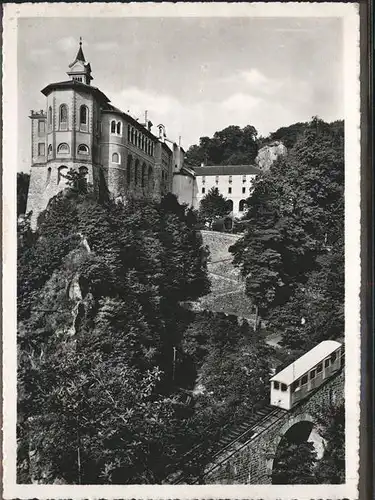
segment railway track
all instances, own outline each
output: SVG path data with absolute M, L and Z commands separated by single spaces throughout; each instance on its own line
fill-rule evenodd
M 270 418 L 277 413 L 282 412 L 284 415 L 284 410 L 274 407 L 264 402 L 255 412 L 249 412 L 242 422 L 234 426 L 229 424 L 222 429 L 222 433 L 218 440 L 213 444 L 211 448 L 204 442 L 197 445 L 188 452 L 185 456 L 184 464 L 188 462 L 190 458 L 201 452 L 204 452 L 206 447 L 210 449 L 210 463 L 214 462 L 231 450 L 235 446 L 237 447 L 249 441 L 254 433 L 254 429 L 262 422 L 266 422 Z M 195 477 L 191 477 L 181 474 L 172 484 L 195 484 L 199 480 Z

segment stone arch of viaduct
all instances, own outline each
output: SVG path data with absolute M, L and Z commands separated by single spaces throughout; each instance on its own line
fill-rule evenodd
M 313 430 L 316 426 L 316 414 L 327 410 L 330 406 L 338 404 L 344 400 L 344 372 L 342 371 L 327 382 L 299 405 L 290 411 L 281 410 L 275 413 L 269 421 L 260 422 L 254 429 L 254 436 L 247 442 L 217 460 L 207 468 L 202 481 L 206 484 L 272 484 L 272 471 L 276 450 L 283 436 L 295 425 L 304 422 L 308 423 Z

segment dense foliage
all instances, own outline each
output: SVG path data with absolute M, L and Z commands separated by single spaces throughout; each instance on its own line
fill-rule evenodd
M 159 482 L 165 472 L 162 466 L 171 462 L 179 442 L 178 435 L 186 435 L 185 422 L 192 410 L 182 402 L 176 387 L 194 383 L 194 378 L 187 379 L 184 369 L 173 373 L 173 348 L 181 343 L 182 334 L 180 301 L 196 298 L 210 290 L 205 268 L 206 254 L 199 235 L 191 226 L 191 219 L 173 196 L 168 196 L 159 204 L 149 201 L 131 201 L 126 205 L 112 203 L 101 205 L 90 195 L 81 195 L 74 189 L 54 197 L 40 220 L 37 233 L 33 234 L 27 226 L 27 219 L 19 228 L 18 278 L 19 314 L 19 413 L 22 417 L 19 431 L 20 443 L 20 474 L 34 480 L 76 482 Z M 31 472 L 28 463 L 29 452 L 35 450 Z
M 22 215 L 20 214 L 25 214 L 26 210 L 27 198 L 29 186 L 30 179 L 30 175 L 22 172 L 17 173 L 17 216 Z
M 272 484 L 316 484 L 314 470 L 317 460 L 317 455 L 312 442 L 293 443 L 284 438 L 280 442 L 274 461 L 274 467 L 272 475 Z
M 253 303 L 258 306 L 262 316 L 269 319 L 269 324 L 283 333 L 284 343 L 293 349 L 308 348 L 325 338 L 335 338 L 343 332 L 344 255 L 343 251 L 344 213 L 344 137 L 343 124 L 327 124 L 315 117 L 286 157 L 280 158 L 269 171 L 257 176 L 252 197 L 247 200 L 248 208 L 245 218 L 249 223 L 245 234 L 232 248 L 235 264 L 239 266 L 246 279 L 246 290 Z
M 200 203 L 199 210 L 199 216 L 201 220 L 208 223 L 210 228 L 215 219 L 223 216 L 228 214 L 231 210 L 228 205 L 227 201 L 224 197 L 219 191 L 217 187 L 212 187 L 206 195 L 202 199 Z
M 337 406 L 333 406 L 327 411 L 323 413 L 319 416 L 319 426 L 321 435 L 326 442 L 324 453 L 322 458 L 318 463 L 315 471 L 316 479 L 319 484 L 340 484 L 345 483 L 345 404 Z
M 296 144 L 297 140 L 301 138 L 309 125 L 307 122 L 298 122 L 286 127 L 281 127 L 274 132 L 271 133 L 268 138 L 265 139 L 266 142 L 275 141 L 281 141 L 285 145 L 288 150 L 292 148 Z
M 253 164 L 258 152 L 257 131 L 253 126 L 248 125 L 243 128 L 237 126 L 231 125 L 222 130 L 215 133 L 212 138 L 206 137 L 201 137 L 198 145 L 194 145 L 189 148 L 186 153 L 186 163 L 192 166 L 198 166 L 203 163 L 206 165 L 230 165 Z
M 266 394 L 269 370 L 264 346 L 245 322 L 241 326 L 236 319 L 211 313 L 196 314 L 181 307 L 179 303 L 196 299 L 210 290 L 206 269 L 207 252 L 195 227 L 195 214 L 179 204 L 174 196 L 168 195 L 160 203 L 144 200 L 130 200 L 126 205 L 113 203 L 100 204 L 80 187 L 73 175 L 70 188 L 52 199 L 46 210 L 39 218 L 37 233 L 31 232 L 28 216 L 18 223 L 18 278 L 19 414 L 18 439 L 18 477 L 21 482 L 35 481 L 73 483 L 161 483 L 171 472 L 191 467 L 191 460 L 181 458 L 198 442 L 202 451 L 193 455 L 195 467 L 207 463 L 207 448 L 214 442 L 223 425 L 240 418 L 241 412 L 250 408 Z M 191 406 L 191 390 L 195 388 L 197 376 L 200 389 L 194 397 L 195 405 Z

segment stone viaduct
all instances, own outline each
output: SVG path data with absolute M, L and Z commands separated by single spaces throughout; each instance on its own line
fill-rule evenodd
M 248 438 L 244 440 L 234 441 L 218 454 L 214 458 L 213 462 L 207 467 L 200 482 L 204 484 L 272 484 L 272 473 L 274 460 L 277 448 L 283 436 L 297 430 L 301 440 L 313 442 L 319 457 L 322 453 L 324 444 L 316 424 L 316 414 L 325 412 L 332 405 L 337 405 L 344 401 L 344 371 L 342 368 L 339 373 L 327 381 L 297 406 L 289 411 L 276 408 L 255 424 L 249 431 Z

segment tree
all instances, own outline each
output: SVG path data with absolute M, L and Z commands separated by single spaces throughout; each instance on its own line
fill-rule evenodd
M 194 375 L 173 371 L 173 348 L 180 349 L 184 327 L 184 314 L 178 301 L 198 297 L 208 290 L 205 249 L 192 224 L 192 216 L 172 198 L 159 203 L 149 200 L 131 200 L 125 205 L 112 202 L 99 204 L 93 193 L 81 193 L 73 183 L 71 187 L 54 197 L 39 218 L 37 231 L 29 239 L 27 224 L 19 228 L 18 282 L 20 311 L 18 328 L 19 440 L 18 467 L 19 477 L 49 482 L 86 483 L 154 483 L 162 480 L 189 434 L 186 422 L 193 411 L 181 398 L 177 388 L 192 385 Z
M 86 173 L 72 169 L 70 169 L 65 176 L 66 180 L 66 184 L 72 189 L 70 190 L 79 194 L 83 194 L 87 193 L 88 188 L 86 176 Z
M 279 140 L 285 145 L 287 149 L 291 149 L 296 143 L 298 139 L 302 136 L 310 124 L 306 122 L 298 122 L 287 127 L 282 127 L 278 129 L 274 132 L 270 134 L 268 141 L 272 141 Z
M 319 421 L 320 433 L 325 440 L 326 444 L 323 456 L 318 463 L 315 473 L 318 484 L 340 484 L 345 483 L 345 404 L 331 407 L 329 411 L 319 416 Z
M 316 484 L 314 470 L 317 460 L 317 455 L 313 443 L 309 442 L 295 443 L 290 442 L 284 437 L 279 444 L 277 452 L 275 456 L 272 474 L 272 484 Z
M 226 165 L 253 164 L 258 153 L 257 132 L 253 126 L 248 125 L 241 129 L 239 126 L 231 125 L 220 131 L 215 132 L 212 138 L 206 137 L 201 137 L 199 145 L 194 145 L 190 147 L 186 153 L 186 162 L 193 166 L 197 166 L 203 163 L 207 165 Z
M 28 192 L 30 180 L 30 175 L 22 172 L 20 174 L 18 171 L 17 176 L 17 216 L 22 215 L 20 214 L 25 214 L 26 210 Z
M 219 191 L 217 187 L 212 187 L 209 191 L 201 200 L 199 210 L 199 214 L 201 218 L 209 223 L 210 228 L 215 218 L 220 217 L 226 215 L 230 212 L 230 209 L 225 198 Z
M 291 339 L 297 330 L 307 340 L 306 324 L 310 325 L 310 333 L 316 330 L 317 323 L 307 322 L 301 311 L 306 311 L 308 302 L 314 301 L 315 306 L 320 302 L 318 315 L 316 308 L 310 307 L 310 317 L 315 316 L 316 320 L 332 323 L 329 331 L 320 329 L 330 339 L 341 327 L 333 317 L 329 320 L 330 311 L 326 307 L 328 295 L 335 293 L 335 305 L 342 301 L 343 263 L 342 246 L 340 242 L 343 232 L 343 206 L 344 192 L 343 123 L 332 126 L 314 118 L 288 155 L 274 163 L 269 171 L 261 174 L 255 182 L 252 197 L 248 199 L 248 210 L 244 218 L 250 222 L 244 235 L 232 248 L 235 264 L 239 266 L 246 280 L 246 291 L 263 316 L 275 321 L 280 317 L 279 325 Z M 333 280 L 338 280 L 339 288 L 333 286 Z

